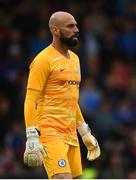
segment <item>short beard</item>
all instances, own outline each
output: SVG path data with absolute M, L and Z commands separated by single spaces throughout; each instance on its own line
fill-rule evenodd
M 61 31 L 60 34 L 61 32 L 60 40 L 62 43 L 63 44 L 67 46 L 68 47 L 73 47 L 77 45 L 78 44 L 78 40 L 77 39 L 73 39 L 74 36 L 73 36 L 69 38 L 67 38 Z M 77 37 L 78 37 L 78 36 L 77 35 Z

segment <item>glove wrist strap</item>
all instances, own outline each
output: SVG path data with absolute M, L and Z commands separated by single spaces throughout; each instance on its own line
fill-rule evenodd
M 37 137 L 38 138 L 39 137 L 38 128 L 34 126 L 30 126 L 32 127 L 26 128 L 26 137 L 28 138 L 33 137 Z
M 89 124 L 86 124 L 85 122 L 83 123 L 78 127 L 78 131 L 82 138 L 85 134 L 86 134 L 90 132 L 91 134 L 91 130 L 88 125 Z

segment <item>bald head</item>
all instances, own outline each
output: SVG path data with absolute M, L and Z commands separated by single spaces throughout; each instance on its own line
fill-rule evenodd
M 56 13 L 52 14 L 49 20 L 49 27 L 50 29 L 55 26 L 58 27 L 59 27 L 64 24 L 67 20 L 72 19 L 74 19 L 74 17 L 69 13 L 61 11 L 57 11 L 59 12 L 54 12 Z
M 77 27 L 77 23 L 74 17 L 69 13 L 61 11 L 58 11 L 51 15 L 50 19 L 49 20 L 49 27 L 53 37 L 53 42 L 58 42 L 58 44 L 65 44 L 67 47 L 76 45 L 78 40 L 78 35 L 79 31 Z

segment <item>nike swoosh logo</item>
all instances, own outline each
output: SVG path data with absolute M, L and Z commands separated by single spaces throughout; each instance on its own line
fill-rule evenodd
M 62 71 L 66 68 L 62 68 L 62 69 L 59 70 Z

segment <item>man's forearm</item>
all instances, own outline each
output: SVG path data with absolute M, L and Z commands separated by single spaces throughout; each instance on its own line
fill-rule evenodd
M 36 119 L 35 121 L 36 113 L 36 108 L 37 102 L 40 96 L 41 92 L 29 89 L 28 88 L 27 92 L 24 105 L 24 113 L 26 128 L 32 126 L 36 126 Z
M 77 127 L 81 124 L 85 122 L 81 111 L 79 105 L 77 104 L 76 118 L 77 120 Z

